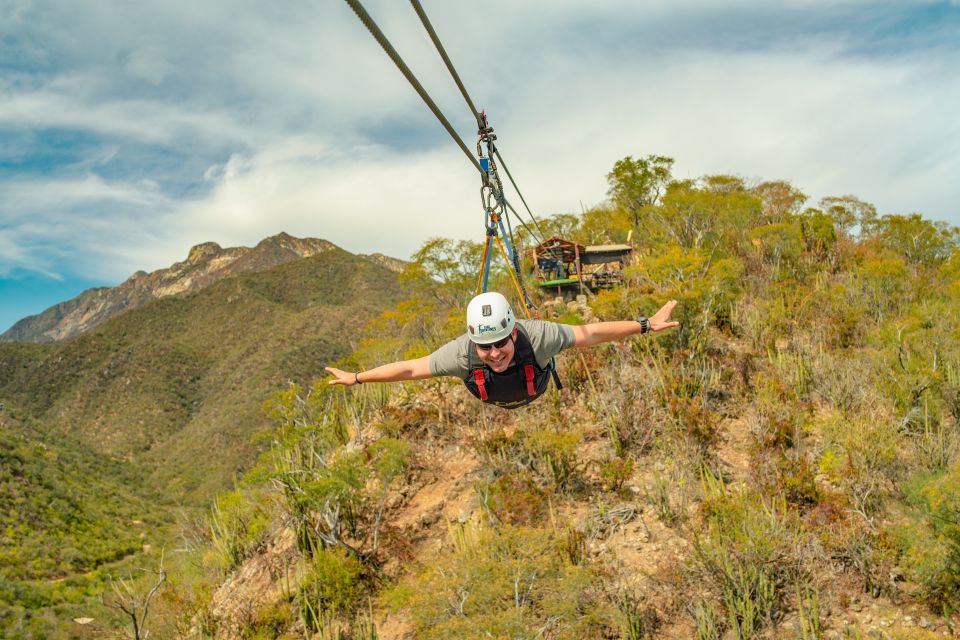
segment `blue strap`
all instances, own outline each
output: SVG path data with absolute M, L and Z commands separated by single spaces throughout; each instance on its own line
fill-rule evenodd
M 501 216 L 498 220 L 499 230 L 507 249 L 507 253 L 510 260 L 511 268 L 515 263 L 515 258 L 513 248 L 510 242 L 510 237 L 506 232 L 503 222 L 503 217 Z
M 483 293 L 487 292 L 488 288 L 488 281 L 490 268 L 490 264 L 492 255 L 493 244 L 491 241 L 488 245 L 486 256 L 484 261 L 483 282 L 482 291 Z

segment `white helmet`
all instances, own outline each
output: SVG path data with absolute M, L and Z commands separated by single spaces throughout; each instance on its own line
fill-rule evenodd
M 471 341 L 478 344 L 487 344 L 499 341 L 511 334 L 516 323 L 515 316 L 509 303 L 503 295 L 497 292 L 486 292 L 473 298 L 467 306 L 467 323 L 468 335 Z

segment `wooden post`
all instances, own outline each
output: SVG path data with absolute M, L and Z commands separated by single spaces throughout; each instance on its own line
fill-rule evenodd
M 581 269 L 579 250 L 579 245 L 576 243 L 574 243 L 575 266 L 578 282 L 578 290 L 581 294 L 583 290 L 583 285 Z

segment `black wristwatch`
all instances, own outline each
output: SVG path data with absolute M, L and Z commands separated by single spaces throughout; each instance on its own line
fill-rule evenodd
M 637 317 L 637 321 L 641 326 L 641 334 L 649 333 L 652 329 L 648 318 L 643 316 Z

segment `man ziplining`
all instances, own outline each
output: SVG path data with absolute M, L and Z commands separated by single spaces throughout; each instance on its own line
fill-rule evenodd
M 444 345 L 428 356 L 385 364 L 369 370 L 353 373 L 330 367 L 325 369 L 335 377 L 328 384 L 349 386 L 373 382 L 394 382 L 448 376 L 460 378 L 472 394 L 483 402 L 508 409 L 514 409 L 530 403 L 546 391 L 551 375 L 556 379 L 553 357 L 568 347 L 587 347 L 602 343 L 622 340 L 634 335 L 660 331 L 679 326 L 679 322 L 669 320 L 677 300 L 670 300 L 650 318 L 641 317 L 634 321 L 611 321 L 580 325 L 568 325 L 538 320 L 517 320 L 507 299 L 498 292 L 486 292 L 473 298 L 467 306 L 467 333 Z
M 552 376 L 558 384 L 553 358 L 561 351 L 572 346 L 583 347 L 624 339 L 633 335 L 677 327 L 679 323 L 669 319 L 677 301 L 671 300 L 649 319 L 642 317 L 634 321 L 615 321 L 573 326 L 538 320 L 518 320 L 505 297 L 498 292 L 486 292 L 494 240 L 506 260 L 526 316 L 530 318 L 529 301 L 522 287 L 519 259 L 512 245 L 508 211 L 519 217 L 505 198 L 497 164 L 501 164 L 535 225 L 539 227 L 504 162 L 494 142 L 496 138 L 484 112 L 477 110 L 418 0 L 410 1 L 478 124 L 477 159 L 471 152 L 359 0 L 345 0 L 353 11 L 482 176 L 481 198 L 485 209 L 486 245 L 477 291 L 485 291 L 472 299 L 467 308 L 467 333 L 441 347 L 427 357 L 384 364 L 368 371 L 352 373 L 331 367 L 325 369 L 335 377 L 328 384 L 349 386 L 371 382 L 392 382 L 450 376 L 459 377 L 474 396 L 484 402 L 510 409 L 526 405 L 544 393 Z

